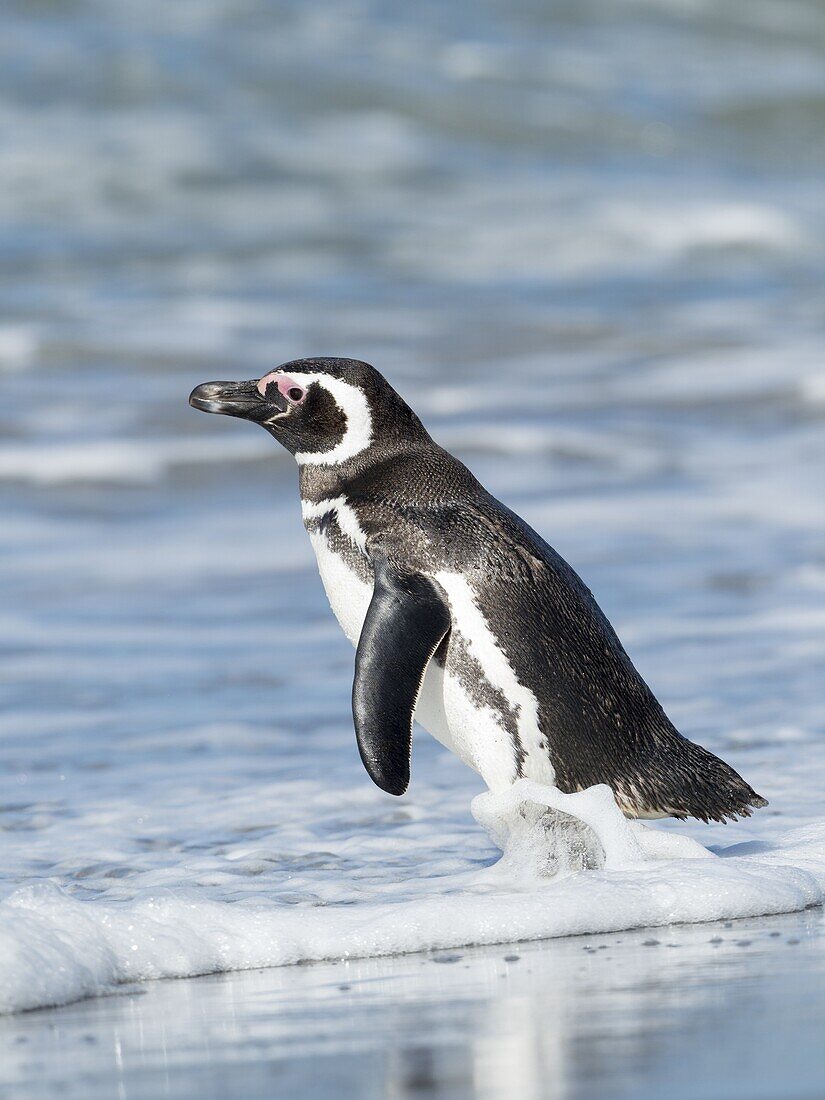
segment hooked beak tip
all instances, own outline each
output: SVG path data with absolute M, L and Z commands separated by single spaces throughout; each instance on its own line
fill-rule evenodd
M 218 395 L 216 388 L 214 383 L 207 383 L 198 386 L 193 389 L 189 396 L 189 405 L 194 408 L 206 412 L 213 411 L 213 406 Z
M 255 387 L 255 382 L 233 382 L 216 381 L 201 384 L 193 389 L 189 397 L 190 406 L 202 412 L 229 415 L 254 420 L 258 411 L 263 407 L 262 400 Z

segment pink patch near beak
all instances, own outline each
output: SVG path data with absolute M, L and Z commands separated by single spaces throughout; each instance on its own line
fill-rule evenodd
M 257 390 L 263 396 L 265 396 L 266 390 L 270 384 L 277 380 L 277 387 L 279 392 L 282 396 L 287 397 L 290 390 L 297 388 L 303 392 L 306 388 L 299 382 L 289 376 L 280 374 L 276 371 L 263 376 L 257 383 Z

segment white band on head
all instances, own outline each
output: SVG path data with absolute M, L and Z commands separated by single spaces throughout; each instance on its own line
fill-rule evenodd
M 297 371 L 296 378 L 308 386 L 314 382 L 328 390 L 347 418 L 343 439 L 330 450 L 323 452 L 299 452 L 294 455 L 299 465 L 314 465 L 329 466 L 339 464 L 353 458 L 369 447 L 372 441 L 372 418 L 367 398 L 359 388 L 338 378 L 322 373 L 305 373 Z

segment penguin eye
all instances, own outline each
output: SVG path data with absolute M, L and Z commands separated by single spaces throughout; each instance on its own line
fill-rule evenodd
M 265 395 L 269 393 L 271 387 L 292 405 L 299 405 L 305 400 L 307 393 L 307 387 L 303 386 L 293 378 L 286 375 L 277 376 L 266 386 Z M 261 382 L 258 385 L 260 391 Z M 274 391 L 273 396 L 270 400 L 274 399 Z

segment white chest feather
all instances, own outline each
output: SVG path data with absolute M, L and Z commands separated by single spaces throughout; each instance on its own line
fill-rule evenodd
M 347 638 L 353 645 L 357 645 L 372 596 L 372 586 L 362 579 L 341 554 L 334 551 L 325 532 L 309 527 L 308 531 L 317 562 L 320 574 L 331 608 Z M 355 514 L 342 498 L 335 498 L 318 504 L 302 501 L 302 513 L 305 524 L 333 512 L 342 533 L 352 544 L 354 550 L 362 552 L 366 544 L 366 539 Z
M 332 550 L 325 534 L 309 532 L 320 574 L 331 608 L 347 638 L 356 647 L 358 642 L 372 595 L 372 589 L 346 562 L 342 556 Z

